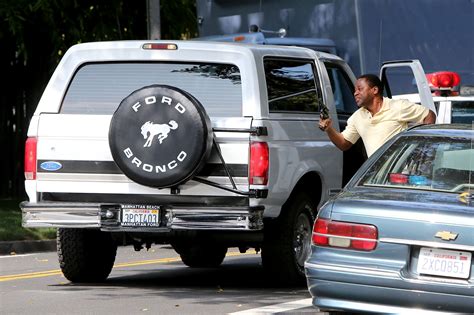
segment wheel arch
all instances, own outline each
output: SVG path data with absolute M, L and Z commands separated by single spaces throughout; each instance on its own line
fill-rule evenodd
M 303 175 L 297 182 L 285 203 L 283 207 L 282 206 L 282 211 L 288 207 L 284 206 L 293 201 L 293 199 L 297 197 L 297 195 L 301 192 L 307 193 L 308 195 L 313 201 L 317 206 L 312 215 L 316 216 L 323 194 L 322 189 L 323 185 L 322 182 L 321 175 L 315 171 L 311 171 Z

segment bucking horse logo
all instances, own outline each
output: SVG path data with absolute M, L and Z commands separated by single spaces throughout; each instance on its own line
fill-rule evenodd
M 148 121 L 142 125 L 141 129 L 141 133 L 146 141 L 143 147 L 151 147 L 152 141 L 156 135 L 161 145 L 162 141 L 167 138 L 170 131 L 178 128 L 178 124 L 174 120 L 170 120 L 168 124 L 155 124 L 150 121 Z

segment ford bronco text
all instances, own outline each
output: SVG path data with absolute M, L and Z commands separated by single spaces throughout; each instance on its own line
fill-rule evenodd
M 294 283 L 304 279 L 304 261 L 309 256 L 312 225 L 319 206 L 327 200 L 330 191 L 340 189 L 344 178 L 348 179 L 364 160 L 363 147 L 354 147 L 344 156 L 329 140 L 326 134 L 318 129 L 320 111 L 326 112 L 343 127 L 349 115 L 358 108 L 352 96 L 354 76 L 345 62 L 336 56 L 299 47 L 272 46 L 190 41 L 122 41 L 79 44 L 68 50 L 52 76 L 31 120 L 25 150 L 25 185 L 29 200 L 21 203 L 24 227 L 56 227 L 60 266 L 66 278 L 73 282 L 94 282 L 106 280 L 112 268 L 118 245 L 132 244 L 136 250 L 156 244 L 171 244 L 187 266 L 194 267 L 216 267 L 221 264 L 229 247 L 237 247 L 243 252 L 250 248 L 261 249 L 263 269 L 281 282 Z

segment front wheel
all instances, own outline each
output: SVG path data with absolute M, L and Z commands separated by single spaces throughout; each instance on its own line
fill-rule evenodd
M 307 193 L 299 193 L 287 202 L 279 218 L 267 223 L 265 227 L 264 241 L 262 251 L 262 263 L 265 270 L 271 278 L 282 284 L 298 284 L 303 283 L 305 279 L 304 268 L 304 262 L 310 256 L 312 230 L 316 205 Z
M 193 268 L 212 268 L 220 266 L 224 259 L 226 255 L 227 251 L 227 247 L 208 245 L 203 245 L 194 245 L 186 247 L 175 248 L 180 255 L 182 262 L 186 265 Z
M 57 244 L 58 256 L 61 269 L 65 277 L 72 282 L 84 283 L 99 282 L 106 280 L 112 269 L 116 257 L 117 245 L 113 240 L 110 234 L 98 230 L 80 229 L 68 229 L 60 228 L 57 232 Z

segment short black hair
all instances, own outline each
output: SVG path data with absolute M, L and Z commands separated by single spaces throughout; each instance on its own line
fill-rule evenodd
M 365 79 L 370 87 L 374 87 L 374 86 L 378 87 L 379 92 L 378 94 L 382 96 L 383 96 L 383 90 L 384 88 L 382 83 L 378 76 L 374 74 L 364 74 L 360 76 L 359 75 L 358 79 Z

